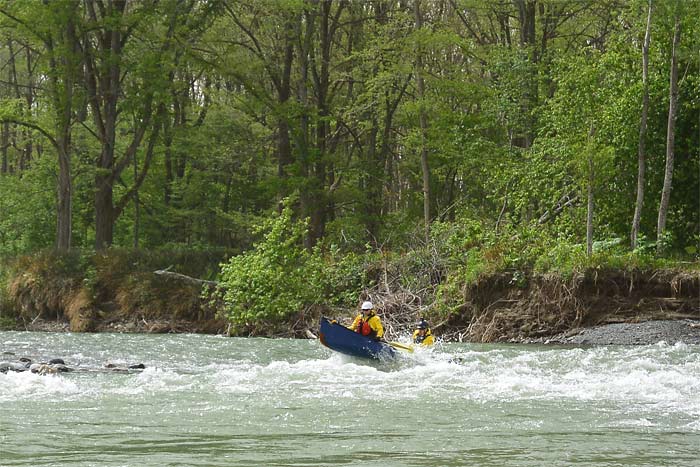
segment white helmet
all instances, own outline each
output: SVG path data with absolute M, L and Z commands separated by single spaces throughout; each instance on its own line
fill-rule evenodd
M 371 301 L 364 301 L 361 306 L 361 309 L 364 310 L 372 310 L 374 307 Z

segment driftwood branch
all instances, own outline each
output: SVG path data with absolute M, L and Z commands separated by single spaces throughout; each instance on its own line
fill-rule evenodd
M 219 282 L 215 281 L 204 280 L 195 278 L 182 274 L 170 271 L 168 270 L 173 266 L 169 266 L 168 268 L 162 270 L 158 270 L 154 271 L 155 274 L 182 281 L 192 284 L 202 286 L 210 286 L 219 287 L 221 286 Z
M 573 196 L 569 194 L 565 194 L 565 195 L 561 197 L 555 206 L 552 211 L 548 210 L 538 219 L 538 224 L 542 224 L 554 218 L 566 208 L 572 205 L 578 201 L 578 195 Z

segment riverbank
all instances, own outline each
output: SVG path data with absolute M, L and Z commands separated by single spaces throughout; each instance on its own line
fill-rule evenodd
M 671 345 L 678 343 L 694 345 L 700 345 L 700 319 L 681 319 L 677 320 L 657 320 L 633 323 L 615 323 L 583 328 L 574 329 L 548 337 L 530 338 L 509 341 L 510 343 L 560 345 L 652 345 L 661 342 Z M 173 328 L 171 323 L 159 322 L 130 323 L 114 323 L 102 327 L 98 332 L 137 333 L 174 333 L 178 327 L 181 332 L 191 332 L 191 323 L 181 322 Z M 28 331 L 49 332 L 70 332 L 70 325 L 68 321 L 54 321 L 38 320 L 23 328 Z M 452 334 L 457 330 L 451 330 Z
M 525 271 L 505 271 L 483 274 L 468 282 L 447 270 L 440 274 L 431 274 L 432 282 L 416 294 L 401 287 L 392 289 L 390 284 L 401 284 L 383 270 L 378 271 L 376 286 L 361 293 L 374 302 L 390 335 L 409 333 L 419 315 L 431 321 L 435 334 L 446 341 L 490 343 L 625 344 L 652 344 L 658 341 L 696 343 L 700 340 L 700 330 L 693 326 L 700 320 L 700 273 L 695 269 L 629 269 L 596 267 L 569 274 L 541 274 Z M 178 259 L 186 266 L 176 267 L 177 273 L 164 273 L 169 261 L 179 258 L 163 255 L 139 255 L 133 252 L 112 251 L 95 257 L 38 255 L 21 259 L 6 273 L 7 285 L 0 293 L 0 329 L 58 332 L 162 333 L 194 333 L 270 337 L 305 337 L 309 330 L 316 333 L 320 317 L 350 318 L 354 313 L 353 307 L 342 308 L 315 305 L 260 324 L 232 326 L 225 316 L 225 306 L 214 282 L 198 279 L 212 276 L 213 261 L 193 256 Z
M 650 345 L 662 342 L 670 345 L 681 343 L 695 345 L 700 345 L 700 320 L 682 319 L 684 320 L 663 320 L 634 323 L 615 323 L 583 329 L 576 329 L 547 338 L 542 338 L 525 341 L 532 343 L 582 345 Z
M 525 281 L 519 284 L 512 275 L 502 274 L 476 283 L 465 289 L 463 304 L 450 317 L 448 325 L 465 329 L 455 339 L 477 342 L 592 344 L 652 344 L 664 338 L 668 341 L 697 340 L 700 330 L 679 323 L 700 321 L 700 274 L 693 271 L 665 270 L 646 270 L 592 269 L 567 278 L 552 274 L 526 277 Z M 669 334 L 664 333 L 665 326 L 657 323 L 671 323 Z

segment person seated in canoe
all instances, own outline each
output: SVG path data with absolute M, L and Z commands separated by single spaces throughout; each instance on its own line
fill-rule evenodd
M 434 337 L 428 323 L 424 318 L 420 318 L 420 321 L 417 323 L 416 328 L 413 334 L 413 341 L 415 344 L 419 344 L 423 346 L 430 346 L 434 344 Z
M 361 306 L 361 313 L 357 315 L 353 322 L 349 328 L 358 333 L 376 340 L 382 340 L 384 335 L 384 330 L 380 319 L 376 314 L 372 302 L 368 301 L 364 301 Z

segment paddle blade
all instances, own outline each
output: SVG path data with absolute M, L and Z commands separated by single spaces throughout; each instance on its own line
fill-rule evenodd
M 411 353 L 415 352 L 412 346 L 407 346 L 397 342 L 388 342 L 388 344 L 395 348 L 396 348 L 407 351 Z

